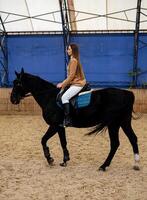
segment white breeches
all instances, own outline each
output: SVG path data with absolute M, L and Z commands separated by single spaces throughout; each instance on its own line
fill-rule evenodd
M 62 95 L 61 99 L 63 104 L 68 103 L 69 103 L 69 100 L 74 96 L 81 91 L 83 87 L 81 86 L 77 86 L 74 85 L 70 86 L 70 88 Z

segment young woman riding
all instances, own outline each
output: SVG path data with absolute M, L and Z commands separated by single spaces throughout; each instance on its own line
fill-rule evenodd
M 69 63 L 67 67 L 67 78 L 62 82 L 57 84 L 57 87 L 62 89 L 60 90 L 62 91 L 66 88 L 64 87 L 70 86 L 62 96 L 61 98 L 64 110 L 65 117 L 64 124 L 65 128 L 67 126 L 72 126 L 72 121 L 70 115 L 70 109 L 69 100 L 74 96 L 80 92 L 86 83 L 86 81 L 82 66 L 80 62 L 79 49 L 77 45 L 75 44 L 70 44 L 67 49 L 67 54 L 68 54 L 70 58 Z

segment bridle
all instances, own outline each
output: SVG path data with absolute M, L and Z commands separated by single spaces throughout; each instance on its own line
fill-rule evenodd
M 17 83 L 15 87 L 20 87 L 23 92 L 24 90 L 24 89 L 23 85 L 21 81 L 21 76 L 18 80 L 17 78 Z M 33 93 L 36 95 L 34 96 L 39 96 L 43 94 L 48 92 L 49 90 L 50 89 L 42 91 L 37 92 Z M 33 96 L 32 93 L 28 92 L 30 93 L 27 93 L 20 97 L 22 98 L 19 99 L 23 100 L 23 99 L 28 97 Z M 15 91 L 14 92 L 15 94 Z

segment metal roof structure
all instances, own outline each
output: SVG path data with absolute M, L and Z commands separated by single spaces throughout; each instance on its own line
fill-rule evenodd
M 131 30 L 135 29 L 136 18 L 137 6 L 137 0 L 102 0 L 66 0 L 68 17 L 70 23 L 69 30 L 80 31 L 88 31 L 95 30 L 93 31 L 104 30 Z M 0 14 L 3 24 L 5 27 L 6 32 L 26 32 L 24 31 L 32 32 L 43 31 L 62 31 L 62 24 L 60 4 L 60 0 L 0 0 Z M 147 29 L 147 0 L 142 0 L 141 6 L 140 29 Z M 0 23 L 0 29 L 3 30 L 2 23 Z

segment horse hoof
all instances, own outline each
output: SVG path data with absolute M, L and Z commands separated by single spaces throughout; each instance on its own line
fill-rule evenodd
M 106 168 L 104 167 L 99 167 L 99 171 L 106 171 Z
M 65 167 L 67 166 L 67 163 L 65 162 L 61 163 L 60 162 L 60 166 Z
M 133 168 L 134 170 L 139 171 L 140 169 L 140 167 L 136 165 L 134 165 Z
M 54 160 L 51 156 L 50 158 L 47 158 L 48 164 L 51 166 L 55 165 L 54 164 Z
M 63 162 L 65 163 L 70 160 L 69 156 L 66 157 L 65 156 Z

